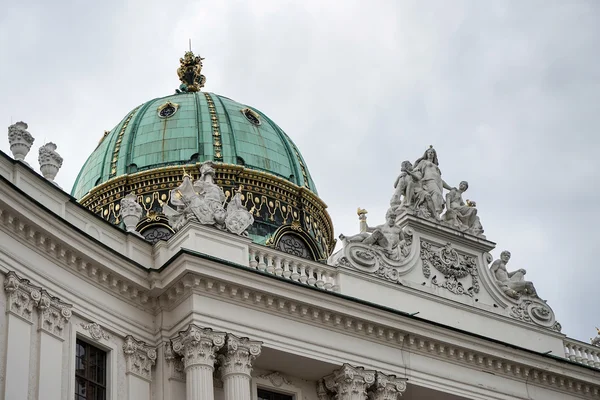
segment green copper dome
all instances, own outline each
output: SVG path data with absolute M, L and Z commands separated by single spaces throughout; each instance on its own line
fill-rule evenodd
M 151 100 L 135 108 L 105 136 L 83 166 L 72 189 L 72 195 L 80 200 L 95 187 L 116 177 L 167 166 L 192 164 L 209 160 L 222 163 L 240 165 L 250 169 L 269 173 L 317 193 L 316 189 L 300 152 L 284 131 L 259 110 L 213 93 L 197 91 L 185 92 Z

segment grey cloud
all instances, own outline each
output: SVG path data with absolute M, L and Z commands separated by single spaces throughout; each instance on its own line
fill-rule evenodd
M 586 342 L 600 320 L 600 309 L 593 307 L 598 279 L 595 263 L 600 221 L 598 211 L 600 171 L 597 132 L 600 116 L 599 3 L 595 1 L 469 1 L 287 2 L 283 1 L 237 2 L 164 2 L 140 0 L 94 4 L 71 2 L 12 4 L 0 21 L 0 118 L 7 126 L 11 120 L 26 120 L 37 139 L 34 153 L 45 138 L 56 142 L 66 161 L 57 178 L 61 187 L 70 188 L 81 165 L 96 145 L 104 129 L 112 129 L 128 111 L 148 99 L 171 93 L 178 84 L 175 69 L 189 39 L 205 58 L 206 89 L 252 105 L 267 113 L 291 136 L 302 151 L 322 197 L 328 205 L 338 234 L 357 231 L 356 206 L 368 208 L 370 224 L 382 222 L 400 164 L 405 158 L 414 161 L 432 143 L 438 151 L 444 177 L 452 186 L 464 179 L 470 181 L 469 197 L 477 201 L 488 238 L 498 243 L 498 251 L 507 248 L 513 252 L 512 267 L 528 269 L 528 275 L 554 309 L 567 334 Z M 33 151 L 28 160 L 37 168 Z M 5 140 L 0 148 L 9 152 Z

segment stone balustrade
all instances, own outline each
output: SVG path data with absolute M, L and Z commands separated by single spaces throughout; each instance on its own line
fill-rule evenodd
M 600 347 L 595 346 L 585 343 L 570 339 L 564 339 L 565 353 L 565 357 L 574 362 L 596 368 L 600 368 Z
M 249 250 L 249 266 L 254 269 L 286 279 L 310 286 L 329 291 L 336 291 L 339 289 L 337 277 L 337 268 L 291 255 L 280 251 L 257 245 L 250 245 Z

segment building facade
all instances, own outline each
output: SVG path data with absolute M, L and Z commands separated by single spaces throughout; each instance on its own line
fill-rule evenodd
M 343 247 L 334 253 L 333 225 L 300 152 L 285 132 L 259 110 L 202 90 L 201 59 L 189 52 L 181 60 L 177 94 L 152 100 L 130 111 L 112 131 L 108 131 L 83 167 L 70 196 L 53 181 L 63 162 L 53 143 L 40 148 L 41 175 L 24 161 L 34 139 L 23 122 L 8 128 L 13 157 L 0 153 L 0 304 L 7 312 L 0 314 L 0 397 L 9 400 L 33 399 L 238 400 L 544 399 L 600 399 L 600 338 L 589 344 L 566 338 L 550 306 L 539 297 L 534 283 L 525 279 L 525 270 L 512 270 L 506 250 L 497 261 L 489 255 L 496 245 L 485 237 L 475 203 L 462 199 L 469 183 L 450 186 L 442 179 L 436 152 L 432 147 L 413 163 L 406 161 L 397 180 L 384 225 L 369 227 L 365 210 L 359 209 L 357 234 L 340 236 Z

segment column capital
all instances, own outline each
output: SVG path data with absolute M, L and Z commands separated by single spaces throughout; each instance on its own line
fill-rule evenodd
M 4 288 L 7 294 L 7 312 L 17 316 L 31 323 L 33 320 L 33 308 L 38 306 L 41 297 L 42 289 L 31 284 L 29 280 L 25 279 L 19 278 L 15 272 L 11 271 L 6 274 L 4 284 Z
M 367 400 L 367 389 L 375 382 L 376 370 L 366 370 L 362 367 L 354 367 L 348 364 L 344 364 L 340 369 L 336 370 L 331 374 L 323 378 L 326 387 L 337 394 L 336 400 Z
M 253 361 L 260 355 L 261 351 L 262 342 L 250 340 L 249 338 L 241 338 L 231 334 L 227 334 L 227 342 L 225 348 L 224 354 L 219 357 L 222 365 L 221 368 L 221 374 L 224 379 L 227 375 L 240 374 L 250 376 Z
M 50 295 L 44 290 L 42 290 L 40 300 L 38 304 L 39 316 L 39 325 L 40 329 L 63 340 L 64 326 L 68 322 L 72 315 L 72 305 L 65 303 L 58 298 Z
M 397 400 L 407 388 L 406 379 L 397 377 L 394 375 L 388 375 L 378 372 L 377 371 L 375 383 L 370 392 L 372 400 Z
M 172 340 L 172 346 L 174 352 L 183 356 L 185 369 L 191 366 L 198 365 L 205 365 L 214 368 L 216 353 L 225 343 L 226 332 L 216 332 L 209 328 L 201 328 L 191 323 L 190 326 L 184 331 L 179 332 L 178 336 Z
M 139 377 L 150 381 L 152 380 L 151 371 L 152 366 L 156 364 L 157 354 L 156 348 L 148 345 L 145 342 L 136 340 L 130 334 L 125 338 L 125 342 L 123 345 L 123 350 L 125 354 L 126 364 L 126 372 L 139 376 Z

